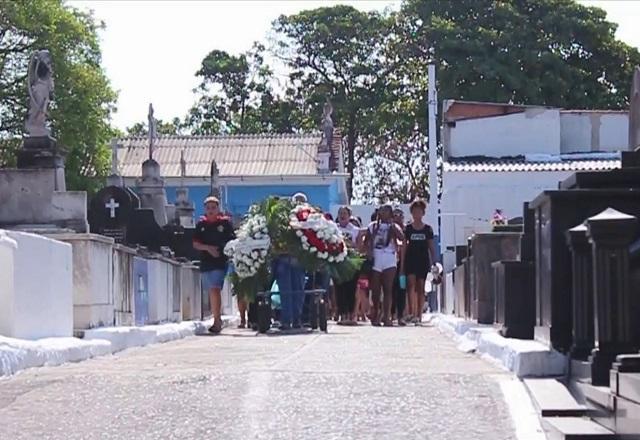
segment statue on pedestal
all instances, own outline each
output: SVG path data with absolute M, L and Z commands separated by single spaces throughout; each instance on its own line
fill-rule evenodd
M 56 141 L 51 135 L 47 122 L 49 104 L 53 94 L 54 85 L 53 78 L 53 65 L 50 51 L 42 49 L 34 52 L 31 56 L 27 75 L 28 81 L 27 86 L 29 98 L 29 106 L 25 129 L 27 134 L 24 138 L 22 147 L 17 153 L 17 165 L 19 169 L 55 169 L 55 179 L 54 186 L 56 191 L 65 191 L 64 160 L 64 151 L 57 146 Z
M 333 140 L 334 126 L 332 118 L 333 108 L 329 100 L 327 99 L 324 105 L 323 111 L 322 124 L 321 128 L 322 130 L 322 138 L 321 145 L 324 149 L 329 150 Z
M 52 97 L 54 88 L 52 59 L 49 50 L 39 50 L 32 54 L 29 65 L 28 78 L 29 105 L 28 118 L 25 125 L 26 130 L 30 137 L 47 137 L 51 134 L 47 126 L 47 115 L 49 102 Z

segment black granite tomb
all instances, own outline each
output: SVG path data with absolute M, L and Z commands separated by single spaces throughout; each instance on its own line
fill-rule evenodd
M 640 328 L 637 324 L 637 320 L 640 315 L 640 297 L 631 291 L 629 275 L 629 245 L 636 239 L 638 230 L 637 217 L 611 209 L 607 209 L 601 213 L 587 220 L 588 229 L 587 234 L 592 245 L 593 264 L 595 333 L 595 347 L 590 358 L 592 369 L 592 385 L 609 385 L 609 370 L 618 355 L 636 353 L 640 350 Z
M 565 232 L 590 217 L 610 207 L 636 216 L 640 215 L 640 168 L 627 168 L 610 172 L 581 172 L 564 181 L 559 187 L 568 189 L 542 192 L 530 205 L 535 212 L 535 259 L 536 281 L 536 338 L 545 341 L 559 351 L 568 352 L 572 345 L 572 298 L 571 254 L 566 244 Z M 634 164 L 633 156 L 628 156 L 627 164 Z M 610 185 L 605 184 L 609 178 Z
M 535 284 L 534 273 L 532 269 L 533 263 L 528 261 L 503 260 L 492 263 L 494 274 L 495 312 L 495 321 L 500 327 L 500 334 L 505 337 L 523 339 L 533 339 L 534 335 L 535 315 Z
M 587 236 L 587 227 L 584 223 L 567 231 L 567 241 L 571 250 L 572 260 L 572 305 L 573 317 L 571 357 L 578 360 L 587 360 L 594 346 L 594 315 L 593 308 L 594 304 L 593 291 L 593 270 L 591 246 Z
M 127 188 L 113 186 L 109 186 L 100 190 L 92 199 L 90 203 L 89 216 L 89 223 L 91 232 L 113 238 L 117 244 L 135 244 L 128 235 L 130 232 L 130 225 L 133 219 L 135 210 L 139 208 L 139 200 L 135 194 Z

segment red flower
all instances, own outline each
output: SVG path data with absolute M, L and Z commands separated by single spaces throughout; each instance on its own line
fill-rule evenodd
M 299 221 L 306 221 L 308 218 L 311 212 L 311 210 L 307 208 L 302 208 L 304 209 L 300 209 L 296 214 L 296 216 Z

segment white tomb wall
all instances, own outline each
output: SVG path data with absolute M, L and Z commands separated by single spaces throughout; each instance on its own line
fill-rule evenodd
M 36 339 L 48 337 L 68 337 L 73 335 L 73 261 L 71 245 L 39 235 L 8 230 L 6 234 L 18 244 L 14 252 L 13 271 L 13 288 L 0 294 L 3 298 L 0 302 L 4 305 L 9 303 L 8 313 L 3 313 L 0 325 L 4 336 L 26 339 Z
M 105 326 L 110 326 L 114 324 L 114 303 L 113 284 L 114 280 L 113 267 L 113 239 L 95 234 L 59 234 L 50 237 L 72 244 L 73 259 L 74 329 L 87 329 Z
M 157 323 L 169 321 L 169 307 L 171 294 L 171 287 L 168 282 L 169 280 L 169 264 L 159 259 L 150 259 L 148 263 L 148 273 L 149 283 L 148 287 L 149 297 L 149 319 L 150 323 Z
M 12 318 L 14 305 L 14 264 L 15 252 L 17 247 L 17 243 L 7 235 L 5 231 L 0 230 L 0 335 L 8 335 L 13 334 L 13 322 Z

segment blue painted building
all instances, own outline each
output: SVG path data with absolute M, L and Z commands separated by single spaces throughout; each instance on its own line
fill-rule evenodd
M 203 212 L 202 201 L 210 192 L 211 164 L 214 160 L 220 173 L 217 182 L 223 207 L 237 219 L 245 214 L 250 205 L 271 195 L 290 196 L 298 192 L 306 193 L 311 203 L 328 211 L 331 206 L 348 203 L 347 188 L 348 175 L 344 173 L 342 162 L 342 138 L 337 129 L 329 147 L 323 144 L 321 133 L 301 134 L 228 135 L 210 136 L 161 136 L 155 140 L 153 158 L 159 163 L 169 203 L 175 203 L 176 189 L 182 186 L 189 188 L 189 198 L 196 203 L 196 220 Z M 136 189 L 136 180 L 140 177 L 142 162 L 148 158 L 148 137 L 132 137 L 119 140 L 117 149 L 118 169 L 126 185 Z M 184 156 L 184 167 L 180 165 Z

